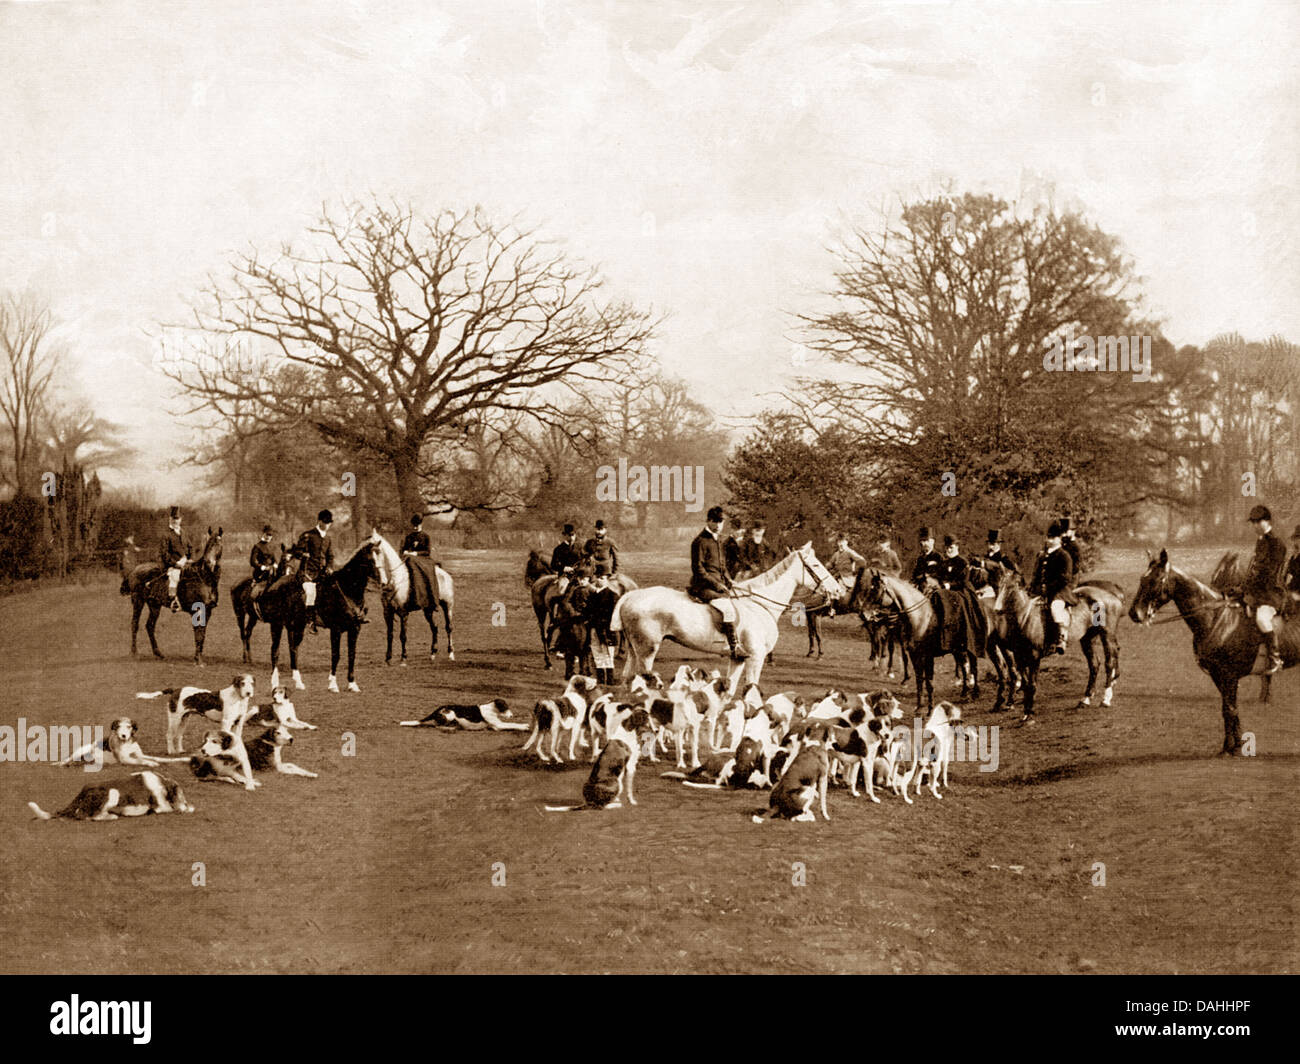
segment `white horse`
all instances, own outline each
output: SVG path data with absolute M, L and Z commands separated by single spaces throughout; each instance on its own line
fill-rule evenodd
M 765 661 L 778 639 L 778 618 L 787 609 L 796 589 L 821 590 L 839 599 L 843 595 L 843 588 L 816 558 L 810 542 L 793 551 L 766 572 L 734 584 L 734 595 L 705 604 L 691 598 L 683 591 L 659 585 L 630 591 L 617 601 L 610 629 L 623 632 L 628 653 L 623 675 L 625 683 L 634 673 L 650 671 L 664 639 L 698 650 L 726 653 L 727 643 L 718 623 L 725 618 L 734 624 L 738 650 L 747 657 L 730 665 L 729 692 L 735 694 L 743 671 L 745 686 L 758 682 Z
M 410 602 L 411 579 L 405 558 L 383 537 L 376 532 L 378 563 L 385 582 L 391 590 L 384 597 L 383 609 L 387 635 L 386 664 L 391 664 L 394 620 L 400 620 L 401 665 L 406 665 L 406 615 L 421 607 Z M 454 601 L 454 584 L 451 576 L 439 566 L 435 566 L 438 601 L 441 605 L 448 645 L 448 660 L 455 661 L 452 639 L 452 605 Z M 432 606 L 422 610 L 430 626 L 432 637 L 430 660 L 437 660 L 437 629 Z

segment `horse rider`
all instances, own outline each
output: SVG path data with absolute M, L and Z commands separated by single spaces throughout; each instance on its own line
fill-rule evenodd
M 732 535 L 726 539 L 723 545 L 724 559 L 728 574 L 733 580 L 741 578 L 745 573 L 745 543 L 746 529 L 740 525 L 736 525 Z
M 1071 520 L 1068 515 L 1059 519 L 1058 523 L 1062 530 L 1062 549 L 1070 555 L 1073 567 L 1071 582 L 1071 589 L 1076 584 L 1081 573 L 1082 565 L 1080 548 L 1075 538 L 1075 531 L 1071 526 Z
M 1286 603 L 1286 592 L 1283 585 L 1283 575 L 1286 564 L 1286 547 L 1282 540 L 1272 532 L 1272 516 L 1267 507 L 1257 504 L 1249 513 L 1248 520 L 1254 528 L 1257 538 L 1255 550 L 1243 584 L 1243 597 L 1247 605 L 1254 607 L 1256 625 L 1262 634 L 1269 658 L 1264 674 L 1271 675 L 1279 671 L 1283 665 L 1279 644 L 1278 615 Z
M 263 620 L 257 606 L 257 602 L 260 595 L 272 581 L 277 564 L 277 559 L 271 544 L 274 529 L 267 523 L 262 529 L 259 538 L 251 547 L 249 560 L 252 583 L 249 595 L 249 602 L 258 620 Z
M 1070 554 L 1062 548 L 1062 529 L 1058 521 L 1053 523 L 1048 530 L 1044 551 L 1036 561 L 1030 592 L 1039 596 L 1048 603 L 1051 618 L 1056 628 L 1054 651 L 1058 654 L 1065 654 L 1069 633 L 1069 607 L 1078 602 L 1072 591 L 1073 577 L 1072 560 Z
M 993 529 L 988 531 L 987 540 L 987 546 L 985 558 L 986 563 L 994 563 L 1006 571 L 1019 576 L 1018 566 L 1010 556 L 1002 551 L 1002 545 L 1000 537 L 1000 530 Z
M 935 549 L 935 539 L 932 529 L 928 526 L 923 526 L 918 533 L 920 548 L 919 554 L 913 568 L 911 579 L 914 585 L 924 591 L 929 580 L 938 581 L 938 575 L 944 559 Z
M 567 590 L 571 573 L 582 563 L 583 556 L 576 544 L 576 530 L 573 524 L 567 523 L 563 525 L 562 539 L 553 550 L 550 562 L 550 570 L 559 576 L 556 587 L 561 594 Z
M 189 564 L 191 548 L 182 538 L 180 507 L 174 505 L 169 508 L 169 523 L 167 532 L 163 535 L 160 546 L 160 559 L 162 566 L 166 569 L 171 610 L 176 613 L 181 607 L 178 596 L 179 583 L 182 569 Z
M 413 514 L 410 520 L 413 529 L 405 536 L 401 548 L 402 557 L 413 556 L 431 557 L 431 551 L 430 537 L 422 528 L 422 514 Z
M 752 527 L 749 538 L 745 546 L 745 556 L 744 567 L 752 576 L 766 571 L 776 564 L 778 560 L 777 552 L 769 543 L 765 542 L 766 524 L 760 519 Z
M 902 569 L 902 562 L 898 555 L 892 548 L 892 541 L 889 533 L 885 532 L 879 536 L 876 549 L 871 558 L 871 567 L 892 576 L 898 576 Z
M 951 535 L 944 535 L 944 557 L 939 567 L 937 578 L 941 586 L 949 590 L 960 591 L 967 587 L 967 574 L 968 562 L 960 555 L 958 541 Z
M 852 589 L 857 571 L 867 566 L 867 559 L 849 546 L 848 534 L 842 531 L 835 534 L 836 549 L 831 555 L 827 564 L 827 568 L 843 587 L 846 593 Z
M 604 520 L 598 519 L 595 523 L 593 536 L 586 541 L 583 548 L 583 556 L 592 563 L 593 567 L 604 564 L 607 568 L 608 574 L 612 576 L 617 573 L 617 549 L 613 541 L 608 536 Z
M 302 533 L 295 544 L 292 553 L 300 560 L 297 573 L 287 573 L 273 584 L 268 591 L 277 592 L 297 580 L 303 589 L 309 622 L 313 633 L 318 630 L 318 619 L 315 605 L 316 583 L 319 577 L 333 568 L 333 554 L 329 531 L 333 521 L 332 512 L 323 508 L 318 514 L 317 524 Z
M 732 582 L 726 571 L 721 542 L 719 538 L 725 519 L 722 507 L 714 506 L 706 513 L 706 526 L 691 543 L 691 564 L 692 576 L 687 590 L 690 595 L 704 602 L 709 602 L 730 596 L 732 592 Z M 734 623 L 723 620 L 720 626 L 729 646 L 732 660 L 740 660 L 741 656 L 737 644 Z

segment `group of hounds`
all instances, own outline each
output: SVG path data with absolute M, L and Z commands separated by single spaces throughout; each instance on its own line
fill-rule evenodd
M 877 785 L 912 803 L 908 789 L 927 787 L 936 799 L 948 784 L 948 771 L 961 725 L 960 709 L 947 701 L 933 708 L 918 742 L 892 693 L 850 694 L 834 690 L 811 702 L 788 691 L 767 697 L 753 684 L 739 698 L 728 694 L 726 681 L 717 673 L 682 664 L 667 685 L 655 672 L 638 675 L 621 691 L 602 689 L 592 677 L 574 675 L 559 696 L 537 701 L 530 724 L 519 721 L 501 699 L 479 705 L 444 705 L 421 720 L 399 722 L 408 726 L 530 732 L 522 749 L 533 750 L 541 761 L 560 763 L 578 760 L 580 746 L 594 764 L 582 792 L 582 804 L 544 807 L 549 812 L 621 808 L 624 799 L 635 806 L 634 781 L 639 761 L 675 749 L 677 770 L 661 774 L 694 788 L 770 789 L 768 809 L 752 817 L 757 824 L 774 817 L 813 822 L 816 807 L 827 821 L 826 793 L 831 782 L 841 776 L 855 798 L 861 778 L 868 798 L 878 803 Z M 712 752 L 701 761 L 701 737 Z
M 61 765 L 85 764 L 135 766 L 143 769 L 124 777 L 88 783 L 66 807 L 55 813 L 46 812 L 33 802 L 27 803 L 38 818 L 46 820 L 58 818 L 104 820 L 158 813 L 192 813 L 194 808 L 175 779 L 153 770 L 167 763 L 188 764 L 196 780 L 229 782 L 251 791 L 262 785 L 254 773 L 266 771 L 317 779 L 318 774 L 283 760 L 283 749 L 293 742 L 293 730 L 317 728 L 300 719 L 282 687 L 274 688 L 269 705 L 254 705 L 254 680 L 251 674 L 236 675 L 228 686 L 216 692 L 191 686 L 136 693 L 139 699 L 167 698 L 167 756 L 145 754 L 137 738 L 137 723 L 129 718 L 114 719 L 103 741 L 76 749 Z M 184 753 L 184 724 L 193 715 L 215 725 L 206 731 L 195 753 Z M 259 729 L 247 739 L 245 729 Z

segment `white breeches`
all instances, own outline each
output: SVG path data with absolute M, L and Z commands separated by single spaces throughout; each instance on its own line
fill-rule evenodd
M 1267 633 L 1272 632 L 1275 628 L 1275 621 L 1277 613 L 1276 608 L 1270 605 L 1262 604 L 1256 607 L 1255 618 L 1258 629 L 1263 633 Z
M 304 581 L 302 585 L 305 597 L 305 603 L 307 607 L 311 607 L 315 604 L 316 590 L 316 584 L 313 582 Z
M 1064 628 L 1068 627 L 1069 621 L 1069 609 L 1066 603 L 1058 598 L 1053 598 L 1050 603 L 1050 612 L 1053 619 L 1060 627 Z

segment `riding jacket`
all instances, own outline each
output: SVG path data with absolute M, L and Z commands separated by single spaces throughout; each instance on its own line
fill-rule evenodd
M 1019 575 L 1019 568 L 1009 554 L 1005 553 L 999 547 L 989 548 L 986 554 L 986 559 L 991 562 L 995 562 L 1003 568 L 1013 574 Z
M 902 569 L 902 563 L 897 553 L 891 548 L 877 548 L 871 559 L 871 567 L 892 576 L 898 576 Z
M 1047 601 L 1057 598 L 1072 604 L 1076 601 L 1071 593 L 1072 577 L 1072 558 L 1062 547 L 1044 552 L 1037 560 L 1030 586 L 1031 593 L 1037 594 Z
M 939 571 L 944 559 L 937 551 L 932 550 L 928 552 L 920 554 L 915 563 L 911 578 L 913 583 L 920 587 L 928 576 L 938 581 L 939 577 Z
M 1271 531 L 1257 538 L 1255 550 L 1243 584 L 1243 596 L 1253 605 L 1268 605 L 1280 610 L 1285 605 L 1286 597 L 1283 588 L 1283 576 L 1286 563 L 1286 547 L 1281 539 Z
M 276 555 L 269 544 L 265 544 L 260 541 L 255 542 L 250 552 L 249 564 L 252 570 L 252 576 L 255 581 L 262 581 L 269 580 L 274 573 L 277 563 Z
M 332 544 L 328 534 L 323 534 L 314 526 L 301 534 L 295 546 L 295 551 L 301 559 L 299 574 L 303 581 L 314 582 L 322 575 L 333 568 Z
M 178 565 L 181 560 L 189 557 L 191 553 L 190 545 L 184 541 L 181 534 L 169 527 L 162 537 L 160 545 L 160 560 L 164 568 L 172 568 Z
M 706 601 L 728 594 L 731 582 L 726 572 L 721 545 L 714 534 L 706 528 L 696 536 L 691 545 L 691 559 L 692 577 L 687 591 Z
M 1296 553 L 1290 560 L 1286 571 L 1285 586 L 1288 591 L 1293 593 L 1300 594 L 1300 553 Z
M 837 550 L 832 554 L 827 564 L 827 568 L 832 574 L 842 581 L 851 584 L 858 569 L 866 567 L 867 563 L 863 556 L 850 548 L 846 547 Z
M 401 550 L 403 554 L 410 553 L 427 557 L 431 555 L 430 536 L 422 530 L 414 529 L 403 539 Z
M 949 558 L 945 557 L 939 567 L 937 578 L 941 585 L 951 590 L 964 590 L 967 585 L 967 573 L 968 563 L 959 555 Z
M 778 560 L 777 551 L 766 541 L 758 542 L 750 538 L 743 546 L 743 568 L 755 574 L 762 573 L 775 565 Z
M 745 568 L 744 562 L 745 558 L 745 543 L 732 536 L 727 538 L 723 545 L 724 558 L 728 574 L 734 579 L 739 572 Z
M 1079 544 L 1071 537 L 1063 539 L 1061 549 L 1068 553 L 1071 559 L 1072 567 L 1070 582 L 1072 588 L 1081 574 L 1081 554 Z
M 551 557 L 550 566 L 552 572 L 558 574 L 563 573 L 565 569 L 575 568 L 582 563 L 582 555 L 577 546 L 566 541 L 561 541 L 554 549 Z
M 607 536 L 602 538 L 593 536 L 584 543 L 583 555 L 595 565 L 604 567 L 607 573 L 611 575 L 617 572 L 617 549 L 613 541 Z

